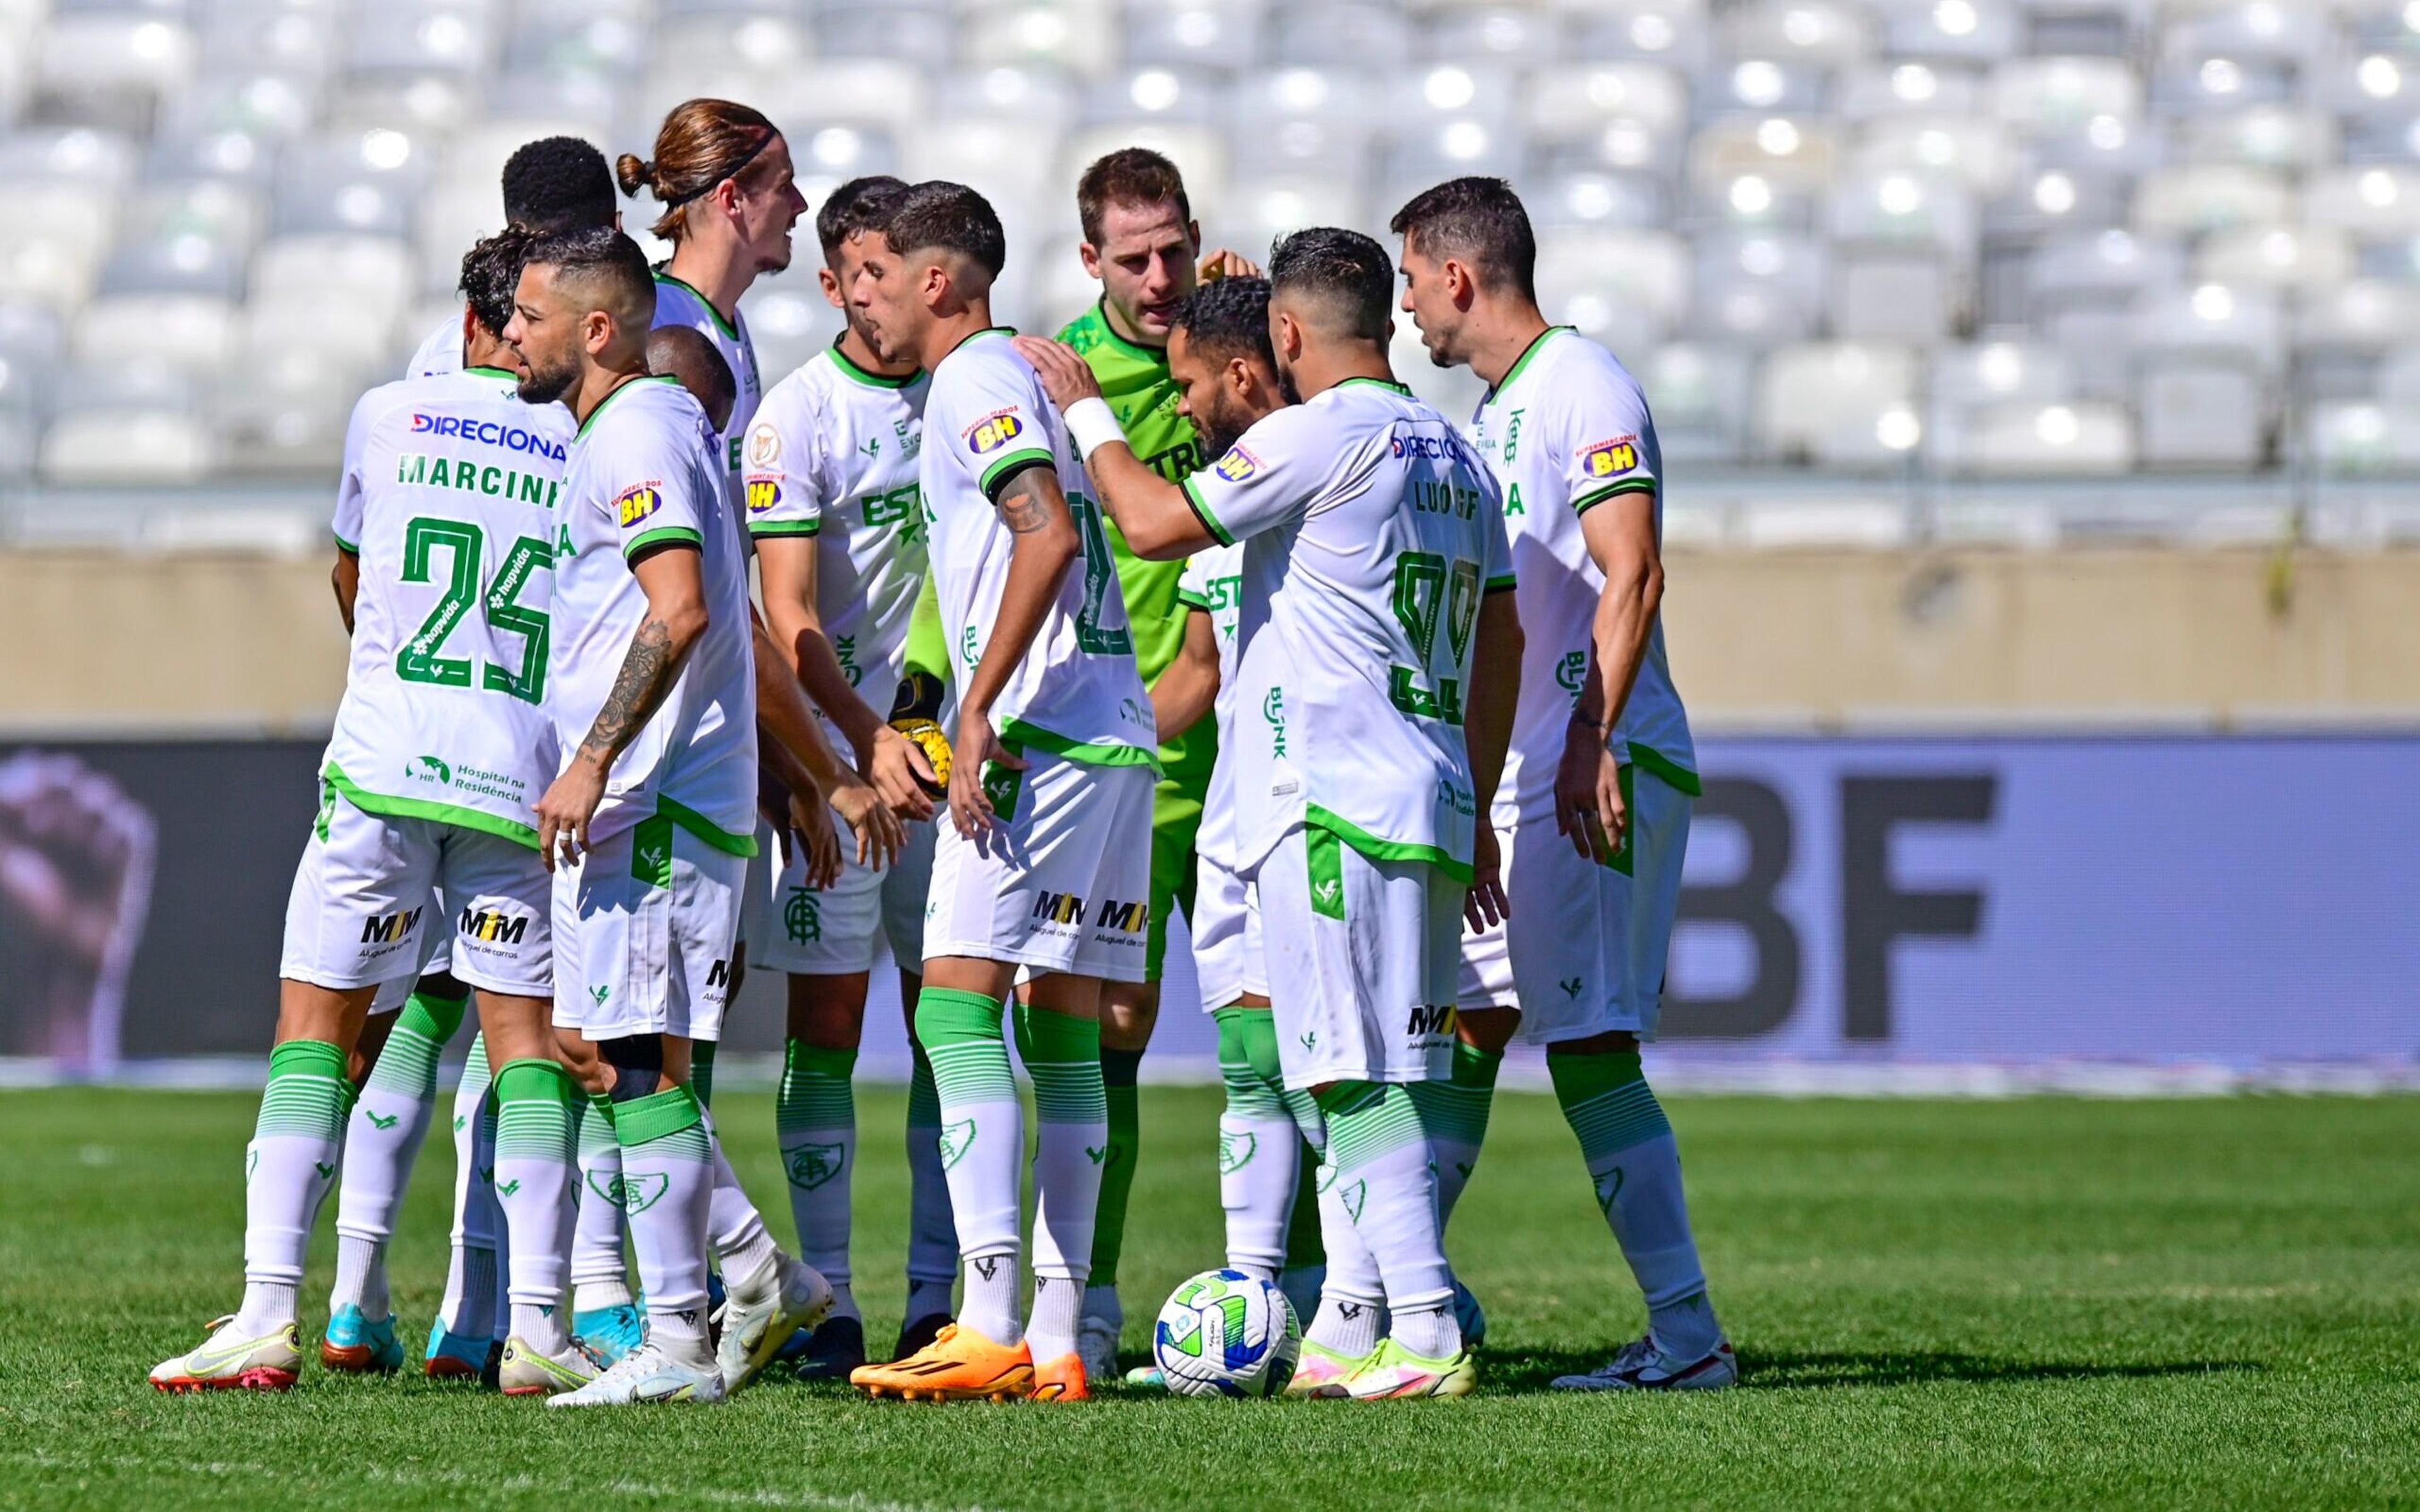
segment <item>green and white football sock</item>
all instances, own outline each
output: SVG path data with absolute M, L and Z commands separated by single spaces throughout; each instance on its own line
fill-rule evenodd
M 1298 1175 L 1296 1152 L 1301 1141 L 1282 1087 L 1273 1013 L 1264 1009 L 1230 1006 L 1215 1010 L 1218 1057 L 1226 1096 L 1218 1124 L 1221 1208 L 1225 1211 L 1226 1264 L 1249 1275 L 1274 1281 L 1285 1266 L 1288 1230 L 1293 1216 Z
M 1457 1040 L 1453 1047 L 1450 1079 L 1411 1084 L 1436 1164 L 1440 1225 L 1448 1224 L 1475 1166 L 1484 1141 L 1496 1086 L 1503 1057 L 1501 1051 L 1486 1051 Z
M 776 1106 L 777 1134 L 802 1259 L 823 1274 L 834 1289 L 833 1317 L 859 1318 L 850 1285 L 851 1195 L 856 1136 L 852 1078 L 857 1050 L 818 1047 L 794 1038 L 787 1042 Z
M 1385 1285 L 1375 1261 L 1356 1231 L 1354 1216 L 1346 1202 L 1346 1186 L 1333 1164 L 1323 1161 L 1314 1176 L 1326 1262 L 1317 1306 L 1305 1330 L 1305 1339 L 1342 1358 L 1358 1360 L 1374 1350 L 1380 1339 L 1386 1316 Z
M 1433 1359 L 1449 1357 L 1462 1349 L 1459 1329 L 1451 1310 L 1452 1278 L 1443 1252 L 1435 1175 L 1419 1102 L 1405 1085 L 1339 1081 L 1319 1096 L 1328 1133 L 1327 1159 L 1337 1171 L 1326 1197 L 1340 1202 L 1353 1232 L 1369 1252 L 1382 1279 L 1389 1318 L 1388 1335 L 1418 1356 Z M 1338 1268 L 1334 1237 L 1329 1242 L 1331 1278 Z
M 1126 1216 L 1139 1151 L 1139 1069 L 1142 1051 L 1102 1048 L 1098 1056 L 1106 1103 L 1105 1155 L 1099 1166 L 1099 1196 L 1093 1237 L 1091 1265 L 1083 1313 L 1123 1323 L 1123 1312 L 1116 1290 Z
M 395 1221 L 435 1106 L 437 1063 L 442 1047 L 458 1029 L 467 1003 L 415 991 L 398 1013 L 348 1121 L 338 1200 L 336 1280 L 330 1300 L 331 1311 L 355 1305 L 370 1322 L 386 1319 L 391 1311 L 383 1259 Z
M 906 1145 L 911 1182 L 911 1219 L 907 1269 L 908 1290 L 904 1318 L 909 1321 L 951 1311 L 958 1264 L 957 1241 L 940 1146 L 940 1106 L 931 1063 L 921 1043 L 911 1040 L 912 1066 L 906 1118 Z
M 1018 1054 L 1033 1085 L 1038 1129 L 1033 1166 L 1036 1210 L 1033 1230 L 1034 1309 L 1027 1333 L 1036 1363 L 1075 1351 L 1110 1149 L 1098 1022 L 1020 1003 L 1015 1011 Z
M 490 1336 L 498 1285 L 497 1235 L 501 1226 L 491 1184 L 493 1117 L 488 1099 L 491 1079 L 482 1033 L 473 1036 L 453 1103 L 453 1135 L 456 1152 L 455 1213 L 448 1277 L 437 1321 L 458 1337 L 476 1339 Z
M 572 1124 L 580 1094 L 567 1070 L 552 1059 L 522 1058 L 506 1063 L 495 1075 L 498 1106 L 494 1187 L 508 1235 L 510 1332 L 544 1354 L 561 1353 L 567 1342 L 557 1316 L 565 1298 L 575 1210 L 572 1196 L 576 1144 Z
M 647 1338 L 687 1363 L 699 1364 L 713 1358 L 706 1333 L 707 1225 L 715 1178 L 716 1151 L 701 1105 L 689 1087 L 678 1083 L 644 1096 L 612 1103 L 612 1116 L 624 1164 L 623 1194 L 647 1315 Z
M 942 1124 L 939 1142 L 963 1270 L 963 1300 L 957 1321 L 996 1342 L 1012 1347 L 1024 1336 L 1017 1308 L 1023 1119 L 1002 1031 L 1003 1005 L 979 994 L 927 986 L 920 994 L 915 1032 L 932 1062 Z
M 704 1121 L 712 1146 L 713 1187 L 709 1204 L 708 1234 L 717 1263 L 729 1292 L 746 1302 L 756 1303 L 780 1284 L 779 1249 L 761 1213 L 740 1185 L 723 1149 L 710 1110 L 706 1110 Z
M 353 1096 L 344 1050 L 327 1041 L 291 1039 L 273 1047 L 254 1135 L 247 1152 L 247 1211 L 244 1247 L 246 1288 L 236 1321 L 239 1336 L 258 1337 L 295 1320 L 305 1251 L 320 1205 L 335 1182 L 345 1124 Z
M 1706 1281 L 1689 1224 L 1677 1146 L 1664 1111 L 1645 1080 L 1637 1052 L 1587 1055 L 1548 1055 L 1547 1062 L 1558 1102 L 1577 1136 L 1597 1199 L 1649 1307 L 1651 1331 L 1668 1354 L 1695 1361 L 1713 1351 L 1723 1335 L 1706 1296 Z
M 625 1218 L 620 1199 L 623 1180 L 621 1153 L 605 1095 L 592 1093 L 577 1111 L 578 1210 L 573 1234 L 570 1267 L 575 1311 L 586 1313 L 632 1303 L 624 1241 Z

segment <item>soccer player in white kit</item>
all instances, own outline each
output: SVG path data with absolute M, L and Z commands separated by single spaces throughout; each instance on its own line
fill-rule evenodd
M 492 299 L 529 239 L 514 231 L 473 249 L 463 281 L 474 299 L 467 368 L 382 386 L 358 402 L 349 430 L 335 530 L 356 551 L 349 683 L 322 767 L 322 804 L 289 898 L 277 1041 L 247 1166 L 246 1286 L 243 1304 L 202 1347 L 156 1367 L 150 1380 L 163 1390 L 291 1387 L 300 1364 L 295 1299 L 313 1218 L 333 1184 L 352 1095 L 346 1064 L 380 983 L 427 957 L 427 938 L 454 923 L 456 974 L 476 990 L 485 1037 L 496 1053 L 502 1207 L 511 1236 L 511 1331 L 501 1366 L 507 1392 L 547 1393 L 582 1385 L 597 1369 L 559 1319 L 567 1264 L 574 1083 L 552 1051 L 550 907 L 535 803 L 554 766 L 555 741 L 546 710 L 554 528 L 571 426 L 562 412 L 520 402 Z
M 1418 195 L 1395 216 L 1406 285 L 1403 301 L 1437 364 L 1469 366 L 1491 385 L 1471 424 L 1477 447 L 1504 489 L 1506 522 L 1521 563 L 1518 598 L 1528 643 L 1513 739 L 1492 818 L 1501 844 L 1510 918 L 1466 941 L 1460 1002 L 1464 1020 L 1439 1165 L 1466 1179 L 1479 1152 L 1497 1061 L 1512 1032 L 1545 1047 L 1556 1094 L 1578 1139 L 1599 1202 L 1649 1305 L 1650 1330 L 1600 1370 L 1555 1380 L 1559 1389 L 1718 1388 L 1737 1381 L 1735 1359 L 1708 1302 L 1669 1123 L 1641 1073 L 1639 1044 L 1655 1031 L 1697 779 L 1689 726 L 1668 665 L 1660 619 L 1661 460 L 1652 419 L 1637 381 L 1606 349 L 1569 328 L 1548 326 L 1534 301 L 1535 240 L 1524 207 L 1503 180 L 1468 177 Z
M 1089 392 L 1089 368 L 1042 343 L 1022 347 L 1062 401 L 1109 506 L 1137 554 L 1162 559 L 1246 541 L 1236 707 L 1248 711 L 1232 748 L 1240 869 L 1255 887 L 1286 1088 L 1314 1092 L 1326 1125 L 1321 1208 L 1328 1251 L 1326 1288 L 1296 1378 L 1306 1394 L 1374 1399 L 1467 1394 L 1477 1378 L 1454 1315 L 1418 1086 L 1447 1074 L 1453 1034 L 1456 949 L 1462 917 L 1500 912 L 1491 836 L 1476 817 L 1494 789 L 1511 717 L 1520 647 L 1506 541 L 1493 484 L 1448 423 L 1394 381 L 1387 361 L 1393 270 L 1378 244 L 1352 231 L 1320 228 L 1289 236 L 1271 255 L 1271 334 L 1280 378 L 1302 402 L 1262 418 L 1211 467 L 1173 488 L 1139 463 Z M 1392 1318 L 1388 1336 L 1375 1337 L 1380 1303 Z
M 645 337 L 654 311 L 654 284 L 635 242 L 597 229 L 549 238 L 532 249 L 507 334 L 529 372 L 521 392 L 532 400 L 563 399 L 579 420 L 558 514 L 555 616 L 548 709 L 564 752 L 562 770 L 536 807 L 539 841 L 555 874 L 551 903 L 559 959 L 554 1021 L 597 1045 L 604 1103 L 622 1153 L 622 1190 L 648 1310 L 646 1339 L 583 1389 L 551 1398 L 556 1405 L 721 1399 L 728 1379 L 706 1329 L 707 1219 L 721 1161 L 702 1105 L 689 1083 L 691 1041 L 719 1036 L 746 858 L 755 846 L 756 705 L 746 583 L 718 442 L 699 405 L 674 380 L 646 376 Z M 769 1293 L 776 1320 L 813 1321 L 830 1292 L 811 1270 L 772 1253 L 758 1269 L 731 1277 L 733 1303 Z
M 911 1017 L 922 985 L 923 936 L 935 833 L 934 772 L 923 752 L 891 726 L 869 696 L 888 699 L 902 678 L 910 614 L 927 577 L 926 524 L 918 478 L 927 376 L 915 363 L 883 363 L 845 301 L 869 231 L 906 183 L 881 176 L 841 184 L 817 212 L 825 292 L 853 318 L 833 345 L 773 386 L 744 442 L 745 524 L 755 547 L 771 639 L 814 702 L 834 747 L 851 752 L 893 810 L 908 818 L 908 843 L 891 867 L 846 864 L 838 881 L 815 887 L 801 863 L 761 855 L 752 868 L 742 932 L 752 966 L 789 974 L 787 1043 L 776 1107 L 777 1132 L 802 1256 L 834 1285 L 834 1310 L 809 1342 L 797 1372 L 804 1379 L 844 1379 L 866 1359 L 861 1319 L 850 1285 L 851 1194 L 858 1152 L 852 1083 L 871 972 L 882 943 L 901 969 L 901 1000 Z M 913 1219 L 901 1358 L 924 1346 L 948 1319 L 958 1257 L 939 1149 L 939 1127 L 928 1064 L 917 1049 L 909 1132 Z
M 1078 1400 L 1090 1395 L 1077 1339 L 1107 1129 L 1097 1018 L 1103 980 L 1140 980 L 1143 968 L 1156 734 L 1106 537 L 1058 412 L 989 311 L 989 288 L 1005 262 L 1005 237 L 991 206 L 964 185 L 927 181 L 900 195 L 867 245 L 849 297 L 879 356 L 930 370 L 920 484 L 931 533 L 929 551 L 959 700 L 949 794 L 952 824 L 936 841 L 916 1032 L 934 1068 L 943 1120 L 943 1152 L 964 1270 L 958 1321 L 907 1361 L 861 1367 L 850 1379 L 875 1395 Z M 1037 1096 L 1035 1297 L 1029 1323 L 1016 1315 L 1023 1124 L 1003 1036 L 1003 1009 L 1021 972 L 1030 977 L 1030 999 L 1017 1005 L 1016 1037 Z

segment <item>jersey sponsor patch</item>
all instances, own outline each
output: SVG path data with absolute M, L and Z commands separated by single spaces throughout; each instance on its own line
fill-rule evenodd
M 1024 424 L 1015 408 L 994 411 L 968 428 L 965 434 L 971 451 L 979 455 L 999 450 L 1023 433 Z
M 1238 444 L 1232 448 L 1214 464 L 1212 471 L 1218 477 L 1230 483 L 1242 483 L 1254 475 L 1261 469 L 1259 459 L 1242 445 Z
M 778 478 L 751 476 L 745 482 L 746 511 L 751 517 L 768 514 L 781 504 L 783 494 Z
M 639 524 L 658 512 L 662 502 L 659 483 L 651 481 L 627 489 L 615 499 L 613 508 L 621 527 L 627 529 Z
M 1610 479 L 1633 471 L 1638 466 L 1637 437 L 1634 434 L 1596 442 L 1581 449 L 1579 455 L 1586 475 L 1591 478 Z
M 746 457 L 747 465 L 754 470 L 771 467 L 781 456 L 782 445 L 779 434 L 770 424 L 759 424 L 752 428 L 748 438 Z

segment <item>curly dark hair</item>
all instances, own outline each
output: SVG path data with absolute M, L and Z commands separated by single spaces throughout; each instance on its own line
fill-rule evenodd
M 1172 318 L 1171 329 L 1185 332 L 1191 346 L 1205 357 L 1222 363 L 1236 357 L 1256 360 L 1273 373 L 1277 365 L 1267 329 L 1271 285 L 1266 278 L 1228 276 L 1203 284 L 1182 301 Z
M 1278 243 L 1271 255 L 1269 279 L 1273 297 L 1291 300 L 1307 297 L 1325 306 L 1342 333 L 1384 344 L 1388 337 L 1393 297 L 1393 267 L 1384 248 L 1373 239 L 1358 232 L 1338 227 L 1314 227 L 1292 233 Z

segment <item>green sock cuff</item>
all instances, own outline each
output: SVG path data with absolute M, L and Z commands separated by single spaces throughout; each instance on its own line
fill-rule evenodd
M 1557 1101 L 1566 1107 L 1599 1096 L 1619 1087 L 1644 1080 L 1640 1054 L 1635 1051 L 1593 1054 L 1550 1054 L 1545 1057 Z
M 844 1080 L 851 1079 L 859 1053 L 857 1049 L 837 1049 L 815 1046 L 796 1039 L 785 1041 L 784 1055 L 784 1076 L 800 1074 Z
M 613 1125 L 614 1119 L 614 1108 L 610 1094 L 605 1092 L 587 1092 L 586 1096 L 591 1112 L 603 1118 L 609 1127 Z
M 439 1046 L 447 1043 L 458 1028 L 467 1010 L 468 998 L 446 999 L 425 992 L 414 992 L 397 1017 L 396 1029 L 411 1029 Z
M 940 1124 L 939 1101 L 935 1074 L 930 1059 L 922 1044 L 911 1040 L 911 1075 L 908 1088 L 906 1122 L 910 1129 L 939 1128 Z
M 1272 1087 L 1281 1087 L 1283 1078 L 1273 1011 L 1260 1009 L 1237 1010 L 1239 1017 L 1238 1033 L 1245 1058 L 1259 1076 Z
M 927 1052 L 972 1041 L 1002 1039 L 1003 1004 L 981 994 L 926 986 L 920 994 L 916 1011 L 915 1037 Z
M 1492 1089 L 1496 1085 L 1504 1057 L 1502 1051 L 1489 1051 L 1457 1040 L 1453 1049 L 1450 1080 L 1457 1087 Z
M 1139 1069 L 1144 1051 L 1111 1048 L 1105 1045 L 1098 1050 L 1105 1085 L 1114 1089 L 1122 1088 L 1131 1089 L 1139 1084 Z
M 1104 1059 L 1098 1021 L 1020 1003 L 1016 1007 L 1015 1025 L 1018 1057 L 1031 1068 L 1034 1062 L 1052 1063 L 1099 1062 Z
M 1313 1091 L 1314 1100 L 1322 1114 L 1329 1120 L 1359 1111 L 1363 1104 L 1383 1097 L 1387 1085 L 1358 1080 L 1339 1080 Z
M 299 1039 L 281 1042 L 273 1047 L 270 1059 L 269 1075 L 271 1080 L 289 1075 L 316 1075 L 347 1081 L 348 1058 L 346 1052 L 332 1042 Z
M 615 1103 L 612 1115 L 617 1142 L 627 1149 L 676 1134 L 703 1122 L 703 1106 L 690 1087 L 678 1084 L 647 1096 Z
M 556 1061 L 541 1057 L 523 1057 L 507 1062 L 494 1076 L 495 1096 L 500 1103 L 515 1102 L 544 1102 L 568 1107 L 574 1104 L 579 1093 L 568 1071 Z

